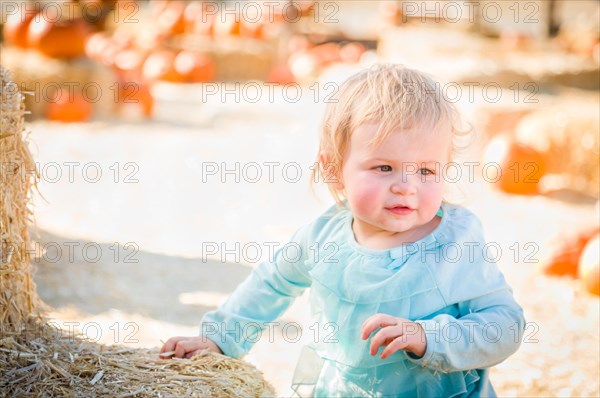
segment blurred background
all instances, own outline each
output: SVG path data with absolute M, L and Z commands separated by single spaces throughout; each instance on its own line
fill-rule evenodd
M 492 370 L 492 382 L 500 396 L 600 396 L 598 229 L 599 166 L 600 2 L 596 0 L 432 1 L 139 1 L 128 0 L 0 1 L 0 64 L 10 70 L 19 89 L 26 94 L 30 147 L 37 165 L 39 194 L 34 197 L 35 278 L 41 298 L 52 307 L 51 317 L 63 328 L 74 325 L 97 342 L 154 348 L 173 335 L 196 335 L 202 314 L 218 305 L 276 245 L 284 244 L 295 230 L 312 220 L 333 203 L 322 183 L 311 187 L 318 143 L 318 126 L 326 103 L 332 101 L 340 82 L 355 72 L 379 62 L 400 63 L 432 73 L 475 130 L 475 138 L 457 160 L 451 200 L 469 207 L 481 218 L 497 260 L 525 311 L 528 324 L 521 351 Z M 301 343 L 279 326 L 271 339 L 266 333 L 246 359 L 260 368 L 282 396 L 291 396 L 290 383 Z M 312 337 L 306 294 L 284 314 L 282 322 L 296 322 L 303 327 L 302 339 Z

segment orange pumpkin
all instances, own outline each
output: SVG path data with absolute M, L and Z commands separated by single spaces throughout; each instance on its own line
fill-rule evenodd
M 600 262 L 599 258 L 600 248 L 600 235 L 596 234 L 593 238 L 588 241 L 581 255 L 579 262 L 579 275 L 586 290 L 590 293 L 600 296 Z
M 543 266 L 543 272 L 548 275 L 557 276 L 569 276 L 574 278 L 578 276 L 578 269 L 582 253 L 588 242 L 598 234 L 598 230 L 594 228 L 590 230 L 579 232 L 576 236 L 566 237 L 562 237 L 558 240 L 549 260 Z
M 143 115 L 147 117 L 151 117 L 153 113 L 155 101 L 150 91 L 150 87 L 148 84 L 137 82 L 122 82 L 119 86 L 119 101 L 122 105 L 127 106 L 133 105 L 139 107 Z
M 183 80 L 187 82 L 209 82 L 214 81 L 216 74 L 216 67 L 214 61 L 209 57 L 199 52 L 187 51 L 182 51 L 174 58 L 174 67 L 176 72 L 183 77 Z
M 501 175 L 497 178 L 496 185 L 499 189 L 507 193 L 526 195 L 534 195 L 539 193 L 539 181 L 544 174 L 546 169 L 546 163 L 544 155 L 533 148 L 515 141 L 505 136 L 497 136 L 491 141 L 486 154 L 486 163 L 499 163 Z
M 508 193 L 523 194 L 525 195 L 538 193 L 539 182 L 545 170 L 545 159 L 541 153 L 530 147 L 518 143 L 514 143 L 510 146 L 508 156 L 501 164 L 501 168 L 503 173 L 499 183 L 499 188 Z
M 48 102 L 46 113 L 46 117 L 50 120 L 64 122 L 82 122 L 88 120 L 92 116 L 93 110 L 92 104 L 86 100 L 82 93 L 76 90 L 72 92 L 66 88 L 62 88 L 57 94 L 55 100 Z
M 83 20 L 79 18 L 77 19 L 53 22 L 52 20 L 45 18 L 35 18 L 31 23 L 28 30 L 28 42 L 31 47 L 36 49 L 45 55 L 56 58 L 74 58 L 85 54 L 85 44 L 86 38 L 91 32 L 89 25 Z
M 26 12 L 23 8 L 20 11 L 14 14 L 9 14 L 3 28 L 3 38 L 6 43 L 22 48 L 26 48 L 29 46 L 28 39 L 28 30 L 32 21 L 37 14 L 36 12 Z M 41 19 L 41 15 L 37 17 Z
M 272 67 L 268 74 L 267 81 L 268 83 L 285 84 L 291 84 L 297 82 L 294 75 L 287 64 L 279 64 Z
M 179 82 L 183 81 L 183 77 L 176 70 L 174 66 L 174 61 L 177 54 L 176 52 L 169 50 L 160 50 L 151 54 L 144 63 L 142 73 L 145 80 L 150 81 L 159 80 L 173 82 Z

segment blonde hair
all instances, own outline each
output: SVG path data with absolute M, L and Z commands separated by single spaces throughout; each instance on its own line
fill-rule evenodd
M 471 132 L 470 128 L 464 129 L 464 123 L 455 107 L 444 94 L 440 84 L 424 73 L 396 64 L 378 64 L 352 76 L 341 84 L 334 101 L 328 103 L 320 128 L 320 140 L 319 155 L 324 152 L 330 155 L 327 166 L 319 160 L 319 168 L 313 169 L 314 174 L 319 173 L 323 176 L 330 174 L 332 168 L 341 173 L 344 157 L 352 134 L 359 125 L 366 123 L 378 124 L 378 128 L 371 141 L 370 145 L 378 145 L 393 131 L 400 129 L 407 130 L 417 127 L 434 132 L 441 126 L 448 126 L 452 135 L 451 158 L 463 147 L 458 139 Z M 329 190 L 338 204 L 342 204 L 341 192 L 332 184 L 328 184 Z M 319 180 L 315 174 L 313 181 Z

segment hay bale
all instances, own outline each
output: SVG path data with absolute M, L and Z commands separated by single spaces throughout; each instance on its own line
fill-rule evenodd
M 6 334 L 0 341 L 0 389 L 4 396 L 15 396 L 134 397 L 263 397 L 275 395 L 271 386 L 266 382 L 258 370 L 246 362 L 206 351 L 190 359 L 160 360 L 156 353 L 149 350 L 132 349 L 116 346 L 103 346 L 54 328 L 49 324 L 32 322 L 19 334 Z
M 23 135 L 25 106 L 23 97 L 6 69 L 0 67 L 1 120 L 0 141 L 0 200 L 0 225 L 2 248 L 0 259 L 0 388 L 1 396 L 20 396 L 130 397 L 253 397 L 274 396 L 274 390 L 257 369 L 243 361 L 205 351 L 191 359 L 159 360 L 156 351 L 100 345 L 68 332 L 55 328 L 43 316 L 44 306 L 38 296 L 30 274 L 30 256 L 28 227 L 33 214 L 28 205 L 37 176 L 35 166 Z
M 30 243 L 28 227 L 32 217 L 32 212 L 28 205 L 31 197 L 31 190 L 35 186 L 37 174 L 27 143 L 24 139 L 24 98 L 12 80 L 8 71 L 0 66 L 1 119 L 0 124 L 0 200 L 0 239 L 2 245 L 0 249 L 0 323 L 5 331 L 19 331 L 27 317 L 39 315 L 40 303 L 30 273 Z

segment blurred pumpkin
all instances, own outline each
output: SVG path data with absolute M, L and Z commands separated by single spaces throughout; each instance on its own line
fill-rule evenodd
M 561 236 L 557 239 L 556 244 L 548 261 L 543 266 L 543 271 L 546 275 L 559 276 L 569 276 L 574 278 L 578 276 L 578 268 L 582 253 L 588 242 L 598 234 L 598 229 L 593 229 L 579 232 L 577 235 L 565 237 Z
M 187 51 L 182 51 L 174 58 L 174 67 L 176 72 L 181 75 L 183 80 L 187 82 L 210 82 L 215 80 L 216 74 L 216 67 L 214 61 L 209 57 L 199 52 Z
M 287 64 L 278 64 L 271 68 L 268 74 L 267 81 L 268 83 L 285 84 L 291 84 L 297 82 L 294 75 Z
M 487 149 L 485 157 L 486 164 L 496 163 L 499 164 L 501 173 L 495 185 L 501 190 L 507 193 L 526 195 L 534 195 L 539 193 L 539 184 L 540 178 L 544 175 L 546 168 L 546 161 L 544 155 L 531 147 L 515 141 L 506 136 L 501 135 L 493 138 Z
M 52 21 L 45 18 L 35 18 L 31 23 L 28 30 L 28 42 L 30 46 L 45 55 L 55 58 L 74 58 L 85 54 L 85 44 L 87 36 L 92 32 L 89 25 L 82 19 Z
M 3 40 L 8 44 L 23 48 L 27 48 L 29 46 L 28 39 L 28 30 L 31 23 L 37 14 L 35 11 L 31 12 L 25 12 L 25 8 L 21 8 L 17 13 L 8 15 L 5 23 L 3 27 Z M 37 17 L 41 19 L 41 15 Z
M 186 25 L 184 17 L 184 12 L 186 8 L 186 2 L 175 0 L 167 3 L 166 7 L 160 13 L 157 20 L 158 30 L 167 35 L 175 35 L 184 33 L 186 29 Z
M 93 110 L 92 104 L 86 100 L 82 93 L 76 90 L 72 92 L 67 88 L 63 88 L 58 91 L 55 100 L 48 102 L 48 105 L 46 109 L 46 117 L 50 120 L 64 122 L 82 122 L 88 120 L 92 116 Z
M 159 80 L 173 82 L 179 82 L 183 81 L 183 77 L 177 72 L 174 66 L 174 61 L 176 57 L 177 53 L 170 50 L 158 50 L 148 56 L 144 63 L 142 71 L 143 78 L 149 81 Z
M 596 234 L 593 238 L 588 241 L 579 260 L 579 275 L 583 283 L 586 290 L 590 293 L 600 296 L 600 262 L 599 258 L 600 248 L 600 235 Z
M 155 101 L 150 91 L 150 86 L 147 84 L 142 82 L 128 81 L 122 81 L 119 85 L 119 103 L 126 108 L 134 106 L 141 110 L 142 114 L 146 117 L 151 117 L 153 113 Z

